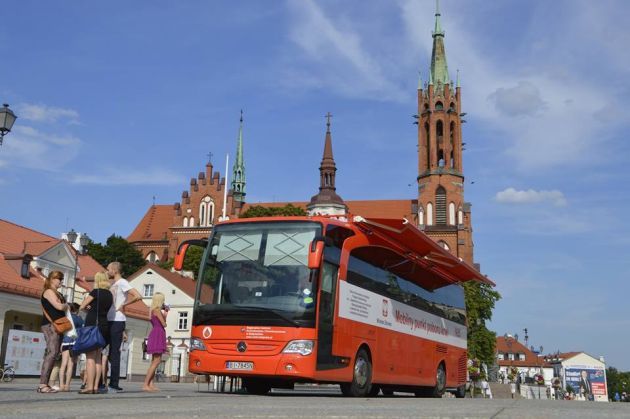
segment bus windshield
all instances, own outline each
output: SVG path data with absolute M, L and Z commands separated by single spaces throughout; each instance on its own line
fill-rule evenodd
M 217 226 L 210 241 L 200 273 L 192 324 L 289 326 L 300 327 L 314 327 L 315 321 L 316 291 L 307 265 L 309 245 L 315 237 L 321 235 L 321 223 L 299 221 L 285 222 L 261 222 L 226 224 Z

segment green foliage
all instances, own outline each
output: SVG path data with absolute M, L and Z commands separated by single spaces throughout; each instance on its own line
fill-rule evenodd
M 196 281 L 205 248 L 193 245 L 188 247 L 187 251 L 184 258 L 183 270 L 187 271 L 191 271 Z M 168 261 L 162 262 L 157 265 L 163 268 L 169 270 L 173 267 L 174 259 L 169 259 Z
M 485 322 L 492 319 L 492 312 L 497 301 L 501 298 L 500 294 L 488 285 L 470 281 L 464 284 L 465 296 L 468 320 L 468 354 L 469 358 L 475 358 L 487 365 L 492 365 L 495 361 L 495 355 L 496 333 L 487 329 Z
M 122 276 L 127 277 L 135 272 L 147 263 L 141 253 L 131 244 L 121 237 L 113 234 L 107 240 L 105 245 L 93 242 L 87 245 L 87 253 L 105 268 L 110 262 L 119 261 L 122 265 Z
M 300 207 L 296 207 L 291 204 L 287 204 L 286 206 L 282 207 L 276 207 L 270 208 L 256 205 L 249 208 L 244 213 L 239 216 L 239 218 L 268 217 L 273 216 L 306 216 L 306 211 Z
M 566 391 L 567 393 L 571 393 L 575 394 L 575 390 L 572 386 L 571 384 L 567 384 L 566 387 Z
M 613 397 L 616 391 L 620 394 L 625 391 L 626 393 L 630 392 L 630 372 L 622 372 L 613 367 L 606 368 L 606 375 L 608 394 L 609 397 Z

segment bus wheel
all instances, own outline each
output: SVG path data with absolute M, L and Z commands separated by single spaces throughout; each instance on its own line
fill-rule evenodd
M 243 386 L 249 394 L 260 395 L 264 395 L 268 394 L 271 389 L 271 387 L 266 381 L 258 379 L 250 378 L 248 379 L 243 379 Z
M 440 398 L 444 394 L 446 387 L 446 374 L 444 364 L 440 363 L 438 366 L 436 373 L 436 385 L 433 387 L 422 387 L 418 389 L 414 393 L 416 397 L 431 397 Z
M 458 387 L 457 388 L 454 394 L 456 398 L 463 398 L 465 397 L 466 389 L 466 385 L 462 385 Z
M 436 383 L 435 387 L 433 387 L 431 396 L 437 398 L 442 397 L 445 391 L 446 387 L 446 374 L 444 364 L 440 363 L 438 366 L 436 373 Z
M 355 360 L 353 371 L 353 379 L 351 383 L 343 383 L 340 385 L 342 393 L 346 396 L 357 397 L 364 397 L 369 396 L 372 385 L 371 386 L 372 374 L 372 366 L 368 355 L 365 349 L 361 348 L 357 353 Z

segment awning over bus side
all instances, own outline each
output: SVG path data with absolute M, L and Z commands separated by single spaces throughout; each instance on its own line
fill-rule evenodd
M 494 286 L 495 284 L 485 276 L 462 260 L 454 256 L 406 220 L 390 219 L 366 219 L 362 217 L 354 217 L 353 222 L 359 226 L 363 225 L 366 228 L 399 244 L 409 252 L 408 257 L 414 259 L 443 280 L 444 284 L 458 282 L 476 281 Z

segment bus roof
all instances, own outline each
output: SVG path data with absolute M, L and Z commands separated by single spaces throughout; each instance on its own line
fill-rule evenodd
M 432 274 L 430 278 L 424 278 L 424 283 L 427 279 L 432 283 L 429 288 L 435 289 L 453 283 L 459 283 L 473 281 L 495 286 L 493 282 L 473 267 L 453 255 L 412 224 L 405 219 L 365 218 L 358 216 L 350 216 L 346 217 L 336 216 L 274 216 L 272 217 L 261 217 L 230 220 L 228 223 L 259 222 L 272 221 L 311 221 L 353 226 L 364 232 L 368 232 L 379 237 L 381 241 L 396 245 L 402 252 L 403 256 Z

